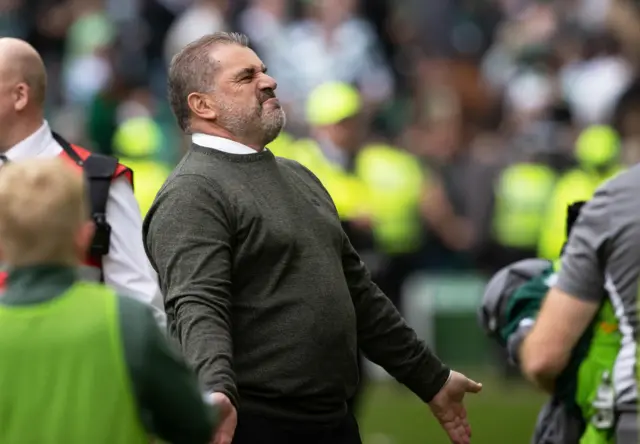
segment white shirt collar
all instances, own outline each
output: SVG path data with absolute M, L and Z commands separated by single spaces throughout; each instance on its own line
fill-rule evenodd
M 51 144 L 54 140 L 48 122 L 44 121 L 41 127 L 29 136 L 18 143 L 4 153 L 9 160 L 14 161 L 36 157 L 42 154 Z
M 192 142 L 197 145 L 221 151 L 232 154 L 239 154 L 243 155 L 250 154 L 255 154 L 257 151 L 240 143 L 225 138 L 201 133 L 194 133 L 192 136 Z

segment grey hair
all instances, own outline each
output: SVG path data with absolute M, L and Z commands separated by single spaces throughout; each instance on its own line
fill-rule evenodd
M 233 44 L 245 47 L 249 47 L 249 40 L 246 35 L 239 33 L 216 32 L 216 33 L 204 36 L 186 46 L 172 58 L 169 68 L 168 79 L 168 93 L 170 105 L 178 124 L 182 131 L 189 132 L 191 111 L 187 100 L 189 95 L 194 92 L 208 92 L 211 88 L 209 82 L 216 70 L 216 66 L 210 55 L 211 49 L 217 45 L 229 45 Z

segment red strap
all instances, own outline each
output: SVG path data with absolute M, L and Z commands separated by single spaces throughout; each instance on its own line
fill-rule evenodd
M 133 186 L 133 174 L 132 170 L 124 165 L 119 163 L 113 176 L 114 180 L 119 177 L 123 176 L 126 177 L 130 184 Z M 85 160 L 91 155 L 91 151 L 73 144 L 71 146 L 81 160 Z M 70 161 L 72 165 L 76 166 L 78 169 L 82 167 L 79 165 L 64 151 L 59 155 L 66 160 Z

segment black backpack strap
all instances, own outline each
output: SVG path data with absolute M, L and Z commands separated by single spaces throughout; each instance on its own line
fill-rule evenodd
M 84 162 L 80 156 L 73 148 L 70 143 L 66 141 L 63 137 L 56 133 L 52 132 L 53 137 L 56 142 L 60 145 L 67 156 L 80 166 L 84 166 Z
M 118 166 L 118 160 L 112 157 L 94 153 L 93 152 L 84 162 L 83 168 L 89 184 L 91 207 L 91 215 L 95 225 L 95 232 L 90 251 L 90 256 L 98 260 L 109 253 L 111 228 L 107 221 L 106 214 L 106 209 L 111 182 Z
M 90 247 L 89 256 L 101 265 L 103 256 L 109 254 L 110 246 L 111 227 L 106 218 L 106 209 L 111 183 L 119 163 L 116 158 L 95 153 L 83 160 L 73 147 L 60 135 L 53 133 L 53 137 L 69 157 L 83 168 L 84 174 L 88 181 L 91 207 L 91 214 L 95 227 L 94 237 Z

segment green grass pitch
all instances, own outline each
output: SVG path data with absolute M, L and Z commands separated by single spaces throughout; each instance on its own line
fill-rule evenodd
M 364 444 L 449 444 L 448 440 L 424 404 L 416 397 L 398 384 L 391 382 L 369 383 L 366 390 L 359 418 L 361 432 Z M 527 444 L 531 436 L 539 408 L 545 400 L 545 396 L 519 382 L 504 383 L 495 377 L 483 377 L 470 371 L 469 376 L 484 383 L 483 393 L 468 398 L 468 413 L 473 431 L 472 444 Z

